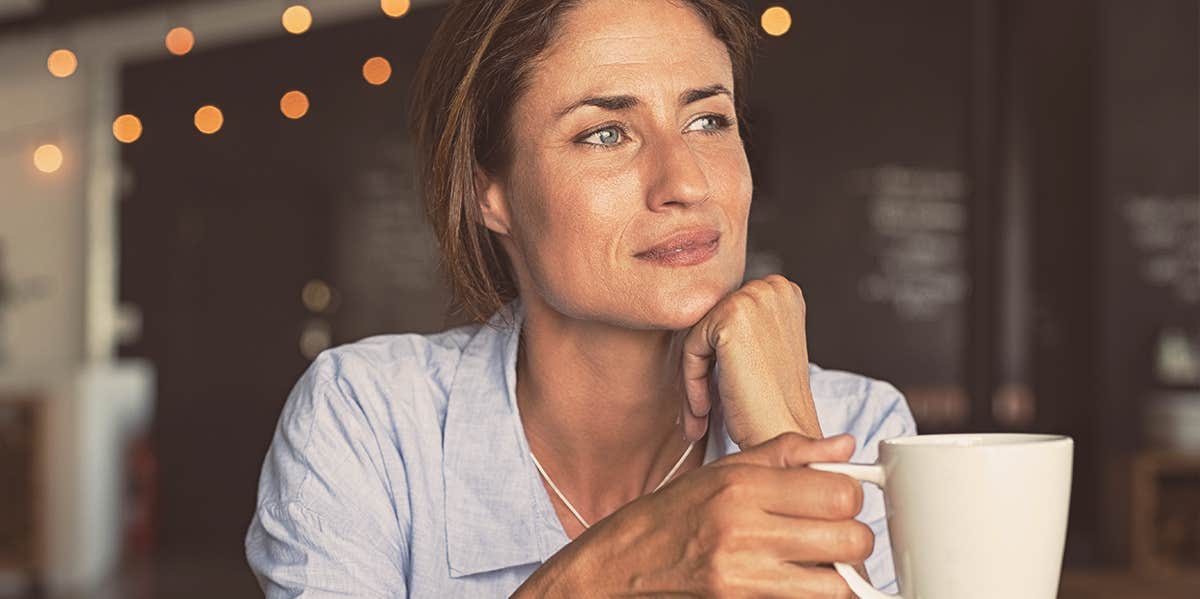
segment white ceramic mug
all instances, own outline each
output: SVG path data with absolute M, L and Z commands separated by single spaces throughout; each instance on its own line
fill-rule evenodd
M 982 434 L 922 435 L 884 440 L 880 443 L 878 464 L 817 463 L 808 465 L 815 469 L 845 474 L 883 488 L 889 533 L 900 595 L 890 595 L 877 590 L 848 564 L 838 563 L 834 567 L 861 599 L 1054 599 L 1057 595 L 1067 525 L 1073 454 L 1073 439 L 1057 435 L 989 433 Z

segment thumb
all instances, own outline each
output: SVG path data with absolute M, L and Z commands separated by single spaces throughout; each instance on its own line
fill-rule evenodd
M 813 462 L 843 462 L 848 460 L 853 453 L 856 445 L 855 438 L 847 433 L 815 440 L 797 432 L 786 432 L 758 445 L 728 457 L 735 463 L 747 463 L 781 468 L 800 467 Z

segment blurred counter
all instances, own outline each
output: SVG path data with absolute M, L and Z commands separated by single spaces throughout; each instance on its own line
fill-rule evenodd
M 151 364 L 140 360 L 125 360 L 85 366 L 70 371 L 0 371 L 0 405 L 13 412 L 19 402 L 32 414 L 33 430 L 24 435 L 30 445 L 28 464 L 15 466 L 19 473 L 27 478 L 25 497 L 13 499 L 26 505 L 25 514 L 32 514 L 31 539 L 22 545 L 28 554 L 0 567 L 11 581 L 14 575 L 34 579 L 43 590 L 56 594 L 95 587 L 118 567 L 121 556 L 124 512 L 126 446 L 132 436 L 146 432 L 153 412 L 155 377 Z
M 1130 572 L 1089 570 L 1068 570 L 1063 573 L 1059 595 L 1059 599 L 1195 599 L 1200 596 L 1200 576 L 1184 576 L 1152 578 L 1135 574 Z

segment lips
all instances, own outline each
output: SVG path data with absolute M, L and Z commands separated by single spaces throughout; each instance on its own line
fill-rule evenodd
M 687 230 L 676 233 L 664 240 L 647 249 L 634 255 L 638 258 L 657 261 L 699 253 L 708 253 L 719 240 L 720 234 L 717 230 L 705 228 Z

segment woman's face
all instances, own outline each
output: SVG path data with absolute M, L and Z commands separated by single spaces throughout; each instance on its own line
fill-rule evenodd
M 488 182 L 483 204 L 487 226 L 498 233 L 516 268 L 522 295 L 537 294 L 547 305 L 567 316 L 642 329 L 683 329 L 692 326 L 722 297 L 739 286 L 744 273 L 747 223 L 753 183 L 736 122 L 732 66 L 726 49 L 701 18 L 683 3 L 639 0 L 586 0 L 567 14 L 556 37 L 535 67 L 527 91 L 514 106 L 511 168 L 499 182 Z M 638 255 L 682 231 L 713 230 L 719 233 L 715 254 L 703 262 L 681 267 Z

